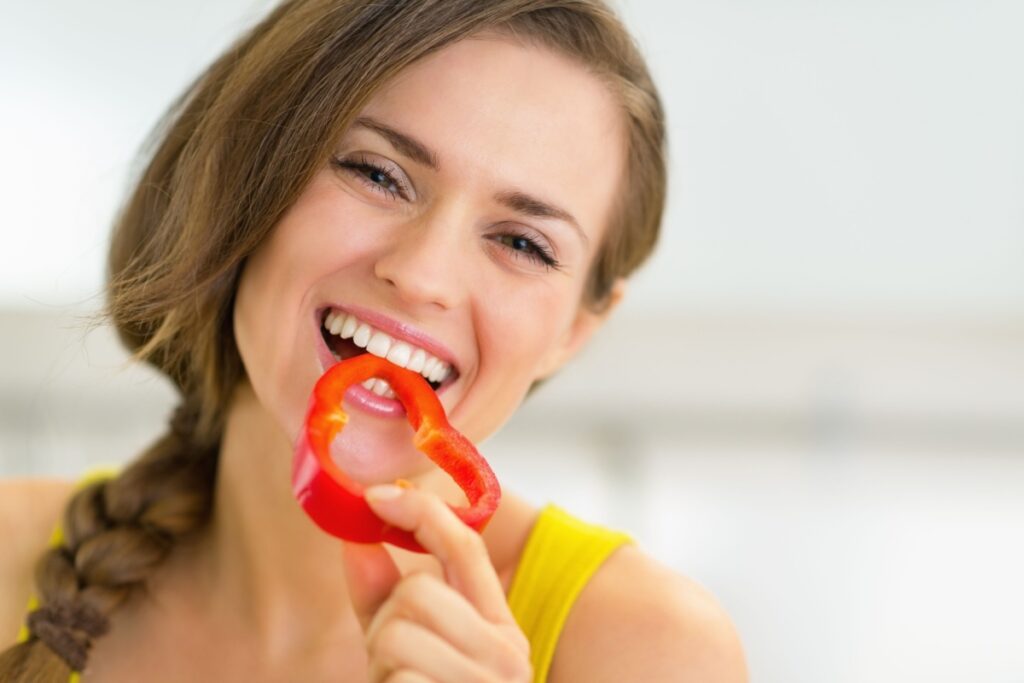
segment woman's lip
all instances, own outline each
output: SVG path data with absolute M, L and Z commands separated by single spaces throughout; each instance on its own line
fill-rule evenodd
M 347 389 L 344 396 L 345 402 L 358 409 L 370 414 L 386 417 L 401 417 L 405 415 L 405 410 L 402 404 L 398 401 L 380 396 L 357 383 Z

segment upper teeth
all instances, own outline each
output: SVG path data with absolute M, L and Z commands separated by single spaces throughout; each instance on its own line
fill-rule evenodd
M 419 373 L 429 381 L 441 383 L 451 374 L 452 366 L 421 348 L 404 341 L 400 341 L 360 320 L 351 314 L 331 311 L 325 318 L 324 327 L 332 334 L 344 339 L 351 339 L 355 345 L 366 349 L 369 353 L 381 357 L 398 366 Z M 383 385 L 381 391 L 368 387 L 381 395 L 392 392 L 385 381 L 378 379 L 373 387 Z

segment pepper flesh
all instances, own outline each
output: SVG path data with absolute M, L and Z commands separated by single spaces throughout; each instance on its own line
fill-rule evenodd
M 471 528 L 481 532 L 493 515 L 500 499 L 500 487 L 492 470 L 470 441 L 451 426 L 434 391 L 422 376 L 371 354 L 363 354 L 335 364 L 318 381 L 312 393 L 306 420 L 295 449 L 292 478 L 293 493 L 305 511 L 322 530 L 341 539 L 362 543 L 386 543 L 417 552 L 426 552 L 410 532 L 392 526 L 377 517 L 364 498 L 364 488 L 345 474 L 330 457 L 329 445 L 349 420 L 341 405 L 345 392 L 352 385 L 374 377 L 386 380 L 403 406 L 410 424 L 414 430 L 413 444 L 449 474 L 466 495 L 469 506 L 451 506 L 456 515 Z

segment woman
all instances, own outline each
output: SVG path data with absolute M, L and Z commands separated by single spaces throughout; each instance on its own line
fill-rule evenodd
M 64 681 L 77 670 L 84 681 L 737 681 L 746 679 L 738 641 L 721 609 L 695 585 L 663 569 L 615 533 L 585 525 L 549 508 L 539 512 L 508 492 L 482 537 L 468 530 L 446 506 L 459 492 L 413 445 L 400 408 L 380 381 L 345 395 L 352 420 L 332 447 L 341 468 L 369 487 L 366 497 L 382 519 L 413 532 L 429 554 L 415 555 L 388 547 L 340 544 L 306 519 L 289 492 L 292 448 L 315 380 L 337 360 L 370 351 L 431 378 L 453 425 L 477 443 L 499 428 L 536 383 L 551 375 L 586 342 L 622 296 L 624 279 L 646 258 L 656 239 L 664 195 L 663 118 L 656 92 L 626 32 L 598 1 L 378 1 L 294 0 L 279 6 L 200 77 L 169 114 L 148 167 L 117 222 L 110 257 L 110 315 L 128 348 L 169 376 L 183 396 L 168 434 L 117 476 L 91 481 L 72 493 L 65 484 L 10 484 L 2 499 L 6 514 L 32 517 L 17 528 L 5 572 L 22 591 L 3 623 L 18 624 L 44 528 L 63 520 L 63 538 L 39 559 L 34 582 L 40 606 L 30 611 L 22 641 L 0 656 L 0 681 Z M 414 482 L 411 489 L 388 485 L 399 477 Z

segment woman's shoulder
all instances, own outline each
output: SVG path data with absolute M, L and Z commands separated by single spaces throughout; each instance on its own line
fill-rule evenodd
M 0 557 L 0 567 L 7 567 L 18 553 L 9 551 L 18 551 L 22 554 L 36 552 L 41 553 L 48 544 L 53 530 L 60 520 L 64 509 L 75 489 L 76 481 L 56 478 L 10 478 L 0 480 L 0 533 L 5 551 Z
M 634 545 L 625 545 L 610 556 L 592 578 L 572 608 L 559 641 L 549 677 L 552 682 L 585 680 L 594 682 L 632 680 L 740 683 L 748 680 L 745 661 L 738 635 L 729 617 L 711 594 L 696 582 L 677 574 L 646 555 Z
M 47 547 L 54 528 L 61 518 L 63 510 L 74 490 L 75 482 L 61 479 L 35 478 L 16 478 L 12 479 L 0 479 L 0 537 L 4 551 L 0 557 L 0 643 L 6 644 L 13 641 L 24 619 L 26 606 L 33 591 L 33 575 L 36 562 Z

